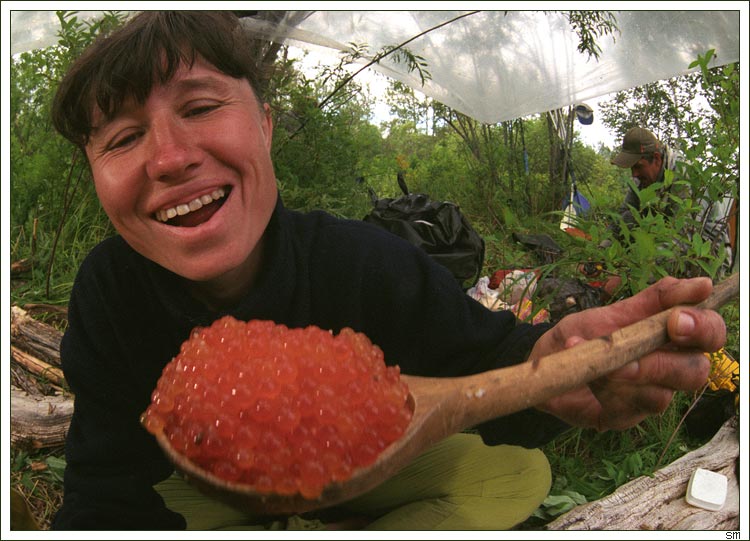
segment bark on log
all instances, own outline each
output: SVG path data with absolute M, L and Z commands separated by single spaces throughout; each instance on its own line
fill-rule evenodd
M 651 477 L 640 477 L 622 486 L 609 496 L 577 507 L 547 525 L 547 530 L 739 530 L 739 487 L 736 470 L 736 466 L 739 455 L 739 445 L 736 416 L 724 424 L 711 441 L 658 471 Z M 725 475 L 728 480 L 727 499 L 719 511 L 709 511 L 688 504 L 685 499 L 688 482 L 693 472 L 699 467 Z
M 11 350 L 12 368 L 22 367 L 26 373 L 35 375 L 35 389 L 18 373 L 16 380 L 25 390 L 15 386 L 11 386 L 11 444 L 33 448 L 44 448 L 64 445 L 73 410 L 73 398 L 69 395 L 49 395 L 33 393 L 43 386 L 48 393 L 55 387 L 61 389 L 67 386 L 60 364 L 59 349 L 62 333 L 54 327 L 31 317 L 26 311 L 17 306 L 11 306 Z
M 23 351 L 15 346 L 11 345 L 11 351 L 12 359 L 22 366 L 30 372 L 61 387 L 65 386 L 65 380 L 64 375 L 61 369 L 50 365 Z
M 12 362 L 11 361 L 10 366 L 11 385 L 17 387 L 30 394 L 33 394 L 41 396 L 50 394 L 46 388 L 46 385 L 41 385 L 37 378 L 28 373 L 26 369 L 16 363 Z
M 62 337 L 62 333 L 52 326 L 32 318 L 25 310 L 17 306 L 11 306 L 11 342 L 19 348 L 50 365 L 60 366 L 59 348 Z
M 54 447 L 64 445 L 73 411 L 73 399 L 69 396 L 32 396 L 17 388 L 11 388 L 11 443 L 15 445 L 39 448 Z

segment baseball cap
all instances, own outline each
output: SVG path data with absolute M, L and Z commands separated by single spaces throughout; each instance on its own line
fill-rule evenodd
M 641 158 L 649 155 L 660 148 L 661 144 L 652 132 L 644 128 L 640 128 L 636 127 L 629 130 L 624 137 L 621 150 L 618 154 L 611 159 L 611 164 L 624 168 L 632 168 Z

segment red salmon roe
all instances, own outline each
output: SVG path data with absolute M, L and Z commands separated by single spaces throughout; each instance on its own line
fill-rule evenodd
M 288 495 L 299 494 L 308 499 L 316 499 L 327 484 L 348 480 L 356 468 L 370 465 L 384 449 L 404 433 L 412 414 L 407 402 L 408 388 L 401 380 L 399 366 L 386 366 L 382 351 L 363 334 L 346 327 L 336 336 L 315 326 L 293 329 L 267 321 L 255 320 L 245 323 L 227 315 L 206 328 L 196 328 L 182 345 L 180 351 L 164 369 L 153 393 L 151 403 L 140 419 L 143 425 L 152 434 L 165 434 L 174 449 L 205 470 L 224 480 L 247 485 L 256 492 Z

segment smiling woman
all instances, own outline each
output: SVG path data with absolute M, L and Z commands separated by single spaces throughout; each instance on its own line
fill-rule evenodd
M 86 66 L 83 73 L 76 73 L 76 67 L 62 83 L 55 99 L 52 116 L 57 129 L 84 151 L 94 176 L 94 184 L 101 203 L 112 224 L 131 246 L 143 250 L 167 269 L 185 268 L 184 272 L 200 283 L 201 295 L 210 295 L 214 280 L 230 282 L 238 294 L 252 281 L 256 248 L 276 202 L 276 182 L 269 154 L 273 126 L 268 111 L 258 99 L 257 67 L 247 58 L 247 36 L 238 30 L 231 13 L 195 12 L 195 18 L 150 21 L 157 36 L 153 41 L 132 35 L 127 47 L 103 40 L 83 54 L 77 66 Z M 216 26 L 216 35 L 204 35 L 201 24 Z M 162 47 L 162 54 L 150 54 L 153 43 Z M 230 273 L 241 268 L 242 281 Z M 135 57 L 152 59 L 148 62 L 133 61 Z M 163 82 L 174 83 L 166 92 Z M 219 287 L 226 302 L 227 289 Z M 179 238 L 179 242 L 167 242 L 168 237 Z M 253 154 L 250 160 L 243 159 L 246 152 Z M 206 69 L 190 71 L 200 64 Z M 96 49 L 96 57 L 87 57 Z
M 207 497 L 191 495 L 180 502 L 163 495 L 164 483 L 185 494 L 185 481 L 171 477 L 175 466 L 139 422 L 165 367 L 195 329 L 229 315 L 239 321 L 265 320 L 293 328 L 313 326 L 335 334 L 346 326 L 364 335 L 381 349 L 386 363 L 414 376 L 459 377 L 535 360 L 580 341 L 607 334 L 677 304 L 700 302 L 711 292 L 710 281 L 664 280 L 622 303 L 571 315 L 556 326 L 521 324 L 512 312 L 492 312 L 466 295 L 451 273 L 409 242 L 362 221 L 340 219 L 322 211 L 296 212 L 285 208 L 279 195 L 270 154 L 273 131 L 269 107 L 257 98 L 254 67 L 247 65 L 238 21 L 231 12 L 145 11 L 94 44 L 73 65 L 58 89 L 54 115 L 56 127 L 86 153 L 99 201 L 119 234 L 96 244 L 79 268 L 70 298 L 67 328 L 60 347 L 63 369 L 76 403 L 66 442 L 65 498 L 52 526 L 59 529 L 178 529 L 205 525 L 212 508 Z M 540 406 L 483 422 L 474 434 L 454 434 L 407 466 L 403 473 L 339 512 L 364 514 L 370 528 L 505 529 L 525 520 L 544 499 L 551 482 L 549 463 L 537 448 L 567 428 L 568 422 L 601 428 L 630 426 L 649 413 L 661 413 L 676 389 L 696 390 L 704 382 L 709 361 L 699 352 L 722 346 L 725 336 L 722 318 L 713 311 L 684 307 L 674 312 L 669 330 L 674 349 L 643 356 L 627 371 L 599 378 L 594 385 L 562 394 Z M 211 526 L 257 528 L 264 518 L 248 513 L 230 516 L 219 510 Z M 238 388 L 226 373 L 212 368 L 230 394 Z M 238 347 L 238 337 L 217 337 L 227 350 Z M 283 343 L 270 364 L 285 363 Z M 208 420 L 209 426 L 221 426 L 221 410 Z M 322 442 L 322 459 L 334 443 L 330 438 Z M 271 419 L 283 417 L 283 410 L 266 412 Z M 201 446 L 205 439 L 196 433 L 193 443 Z
M 184 64 L 177 68 L 168 85 L 157 84 L 143 103 L 130 98 L 108 115 L 98 108 L 93 112 L 95 126 L 84 148 L 90 164 L 99 199 L 116 229 L 133 248 L 166 268 L 203 283 L 204 288 L 231 278 L 238 293 L 250 288 L 255 251 L 275 205 L 277 195 L 276 182 L 270 156 L 272 125 L 268 111 L 259 106 L 255 94 L 247 81 L 228 76 L 198 56 L 191 67 Z M 237 269 L 242 269 L 243 280 L 238 281 Z
M 123 41 L 104 41 L 85 52 L 78 66 L 85 66 L 86 73 L 76 73 L 76 69 L 61 83 L 52 116 L 59 131 L 81 146 L 88 158 L 99 200 L 116 229 L 132 247 L 169 269 L 201 282 L 209 290 L 213 280 L 231 280 L 238 292 L 250 286 L 253 255 L 276 202 L 276 182 L 270 158 L 272 123 L 268 110 L 259 103 L 255 85 L 257 71 L 241 51 L 247 38 L 233 26 L 231 15 L 218 12 L 191 18 L 156 19 L 145 23 L 153 27 L 154 40 L 144 39 L 138 34 Z M 202 21 L 224 29 L 215 36 L 203 34 L 198 26 Z M 243 282 L 225 275 L 242 267 Z M 116 31 L 123 35 L 138 26 L 138 16 L 134 24 Z M 133 62 L 135 58 L 154 58 L 150 63 Z M 184 35 L 196 36 L 189 46 Z M 80 83 L 92 76 L 93 84 Z M 162 54 L 152 54 L 154 45 Z

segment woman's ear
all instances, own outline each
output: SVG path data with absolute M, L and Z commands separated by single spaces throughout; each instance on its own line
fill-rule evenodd
M 268 103 L 263 103 L 263 111 L 262 128 L 264 135 L 267 148 L 270 152 L 272 144 L 273 124 L 271 111 L 270 107 Z

